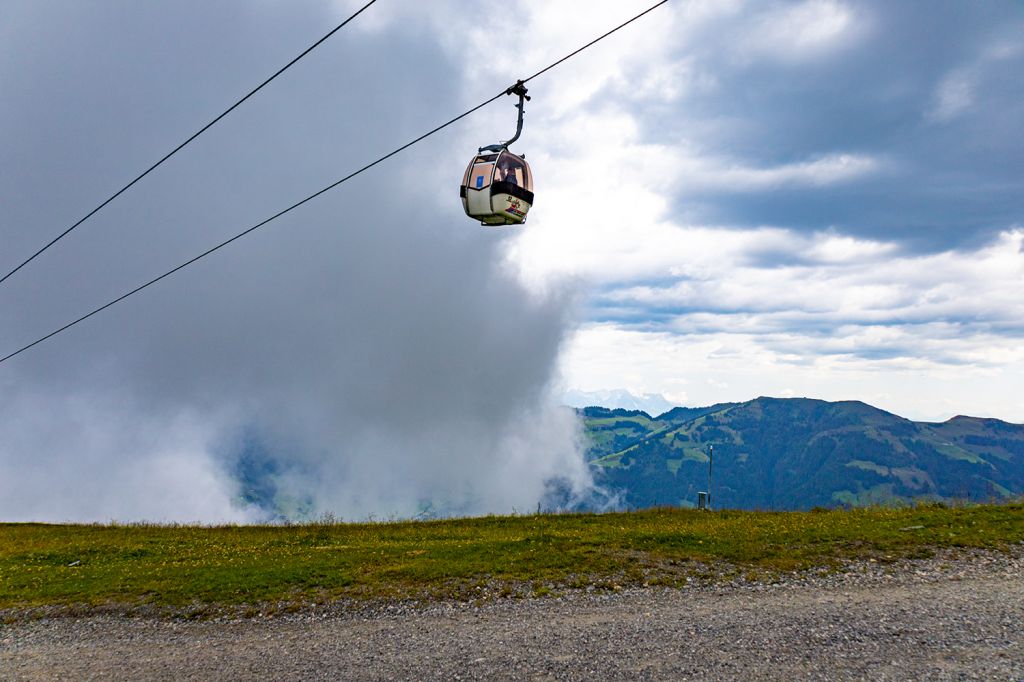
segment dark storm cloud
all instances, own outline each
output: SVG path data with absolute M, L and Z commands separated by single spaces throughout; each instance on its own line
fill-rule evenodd
M 568 322 L 568 295 L 530 296 L 504 262 L 505 235 L 481 230 L 462 215 L 455 190 L 466 150 L 448 130 L 126 302 L 0 366 L 0 517 L 11 519 L 186 519 L 262 518 L 271 508 L 288 513 L 333 513 L 348 517 L 531 509 L 558 478 L 580 491 L 588 479 L 577 452 L 575 419 L 547 403 L 547 389 Z M 0 288 L 0 341 L 4 354 L 302 198 L 460 112 L 459 69 L 413 21 L 374 34 L 347 29 Z M 0 69 L 3 182 L 0 192 L 0 265 L 4 272 L 337 23 L 341 17 L 320 3 L 259 6 L 240 2 L 161 5 L 20 3 L 9 7 Z
M 878 171 L 824 186 L 750 186 L 680 187 L 675 209 L 690 219 L 735 226 L 778 225 L 808 232 L 833 227 L 849 234 L 895 241 L 916 252 L 976 246 L 1024 219 L 1024 138 L 1018 132 L 1024 115 L 1024 9 L 1019 2 L 963 3 L 847 3 L 851 23 L 832 40 L 839 45 L 795 58 L 765 50 L 748 57 L 746 43 L 767 30 L 782 30 L 778 13 L 799 3 L 758 5 L 711 25 L 679 47 L 694 73 L 714 82 L 714 88 L 693 88 L 672 110 L 652 113 L 646 128 L 650 140 L 683 139 L 700 143 L 700 153 L 751 168 L 772 168 L 846 153 L 878 160 Z M 848 42 L 841 40 L 844 31 L 854 34 Z

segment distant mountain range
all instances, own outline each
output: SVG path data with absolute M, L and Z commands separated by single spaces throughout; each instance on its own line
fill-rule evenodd
M 622 409 L 643 411 L 650 415 L 662 414 L 676 406 L 660 394 L 650 393 L 634 393 L 626 389 L 617 389 L 594 391 L 584 391 L 577 389 L 572 389 L 564 393 L 562 397 L 563 404 L 576 408 L 598 405 L 611 409 Z
M 617 497 L 620 507 L 638 508 L 666 505 L 694 506 L 698 491 L 708 490 L 708 456 L 713 451 L 712 485 L 713 507 L 753 509 L 803 509 L 929 499 L 998 500 L 1024 496 L 1024 426 L 991 419 L 958 416 L 942 423 L 914 422 L 857 401 L 831 402 L 803 398 L 779 399 L 762 397 L 745 403 L 729 403 L 697 408 L 678 407 L 656 417 L 642 411 L 596 407 L 580 408 L 590 443 L 588 454 L 598 485 Z

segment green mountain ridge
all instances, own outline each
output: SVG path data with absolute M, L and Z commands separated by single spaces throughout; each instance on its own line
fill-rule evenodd
M 990 501 L 1024 496 L 1024 426 L 987 418 L 958 416 L 942 423 L 914 422 L 859 401 L 828 402 L 814 399 L 761 397 L 744 403 L 728 403 L 696 408 L 676 408 L 655 418 L 643 412 L 590 407 L 580 410 L 590 444 L 588 455 L 598 484 L 618 497 L 620 505 L 631 508 L 695 504 L 698 491 L 707 490 L 709 446 L 713 446 L 713 505 L 719 507 L 750 509 L 806 509 L 818 506 L 858 506 L 921 499 Z

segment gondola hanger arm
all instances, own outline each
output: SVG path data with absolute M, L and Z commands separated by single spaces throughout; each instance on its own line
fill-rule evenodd
M 514 136 L 508 140 L 492 145 L 479 148 L 478 152 L 490 151 L 491 152 L 500 152 L 505 150 L 520 137 L 523 128 L 524 106 L 524 101 L 530 101 L 531 97 L 527 93 L 528 91 L 523 80 L 518 80 L 515 84 L 509 87 L 506 91 L 505 95 L 517 95 L 519 98 L 518 104 L 514 105 L 518 110 L 517 128 Z

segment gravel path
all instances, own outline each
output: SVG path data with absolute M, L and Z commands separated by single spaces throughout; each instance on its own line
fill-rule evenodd
M 282 617 L 196 622 L 168 619 L 107 616 L 49 618 L 0 626 L 0 679 L 112 678 L 117 679 L 717 679 L 1024 680 L 1024 547 L 1007 554 L 972 552 L 885 565 L 870 562 L 850 566 L 848 573 L 791 575 L 777 583 L 698 584 L 679 590 L 656 588 L 570 593 L 557 597 L 465 604 L 338 606 L 326 611 Z

